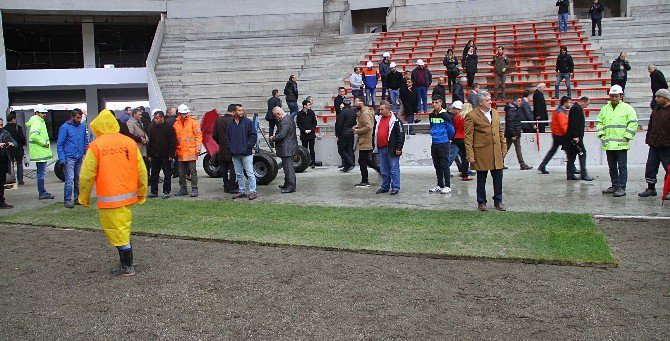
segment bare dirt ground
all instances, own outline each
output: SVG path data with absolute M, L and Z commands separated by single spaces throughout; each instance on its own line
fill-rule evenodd
M 392 256 L 143 237 L 134 237 L 138 275 L 131 278 L 115 278 L 108 273 L 117 260 L 116 251 L 107 244 L 102 233 L 23 226 L 0 226 L 3 256 L 0 265 L 0 334 L 3 339 L 195 339 L 312 340 L 335 339 L 454 339 L 465 340 L 498 339 L 530 340 L 545 339 L 644 340 L 665 339 L 670 331 L 670 221 L 628 222 L 604 220 L 598 222 L 605 233 L 621 266 L 608 269 L 460 260 L 445 260 Z

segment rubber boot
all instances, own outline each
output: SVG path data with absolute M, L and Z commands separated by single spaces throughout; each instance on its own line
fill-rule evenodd
M 567 162 L 566 170 L 567 180 L 580 180 L 575 176 L 574 171 L 574 167 L 575 169 L 574 163 Z
M 134 276 L 135 272 L 133 265 L 133 256 L 132 249 L 128 249 L 126 250 L 119 250 L 120 266 L 112 270 L 112 274 L 116 276 L 120 275 L 125 276 Z

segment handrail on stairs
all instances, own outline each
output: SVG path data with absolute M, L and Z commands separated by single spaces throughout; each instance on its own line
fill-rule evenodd
M 150 107 L 152 108 L 158 108 L 162 110 L 167 110 L 165 101 L 160 88 L 155 71 L 156 64 L 159 56 L 165 34 L 165 26 L 166 14 L 162 12 L 161 18 L 158 24 L 146 62 L 148 88 Z

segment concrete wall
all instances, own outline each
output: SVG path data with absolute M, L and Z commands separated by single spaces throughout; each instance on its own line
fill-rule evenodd
M 101 68 L 89 68 L 85 69 L 56 69 L 34 70 L 9 70 L 6 72 L 7 78 L 7 87 L 26 90 L 33 89 L 44 89 L 42 90 L 77 88 L 78 89 L 88 86 L 96 86 L 100 88 L 141 87 L 146 87 L 147 83 L 147 72 L 145 68 L 113 68 L 109 69 Z
M 29 12 L 34 14 L 47 13 L 53 14 L 66 13 L 75 13 L 102 14 L 110 12 L 136 14 L 157 13 L 166 11 L 166 4 L 165 0 L 107 0 L 103 1 L 81 0 L 2 0 L 0 3 L 0 9 L 4 12 Z
M 349 0 L 350 8 L 352 10 L 370 9 L 377 8 L 384 8 L 389 7 L 393 4 L 393 0 Z
M 431 139 L 427 133 L 407 136 L 401 159 L 401 164 L 415 166 L 429 166 L 433 164 L 430 153 Z M 550 133 L 540 134 L 540 151 L 538 152 L 535 134 L 522 134 L 522 151 L 525 163 L 537 167 L 540 163 L 552 145 L 552 138 Z M 327 136 L 316 141 L 315 146 L 316 159 L 327 165 L 331 166 L 340 164 L 340 158 L 337 152 L 337 146 L 335 137 Z M 607 165 L 605 153 L 601 147 L 601 143 L 592 132 L 587 132 L 584 140 L 586 148 L 588 165 Z M 631 149 L 628 154 L 628 165 L 645 165 L 649 148 L 645 143 L 646 132 L 639 132 L 631 143 Z M 548 166 L 565 166 L 566 159 L 565 153 L 559 150 Z M 507 155 L 505 164 L 512 169 L 519 166 L 513 146 Z
M 555 1 L 519 0 L 496 1 L 486 0 L 407 0 L 405 6 L 396 6 L 394 22 L 397 24 L 405 22 L 435 20 L 458 19 L 466 17 L 490 17 L 510 15 L 516 14 L 529 20 L 538 17 L 557 13 Z

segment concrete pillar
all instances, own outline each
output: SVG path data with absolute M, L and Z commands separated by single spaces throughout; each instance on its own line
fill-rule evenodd
M 574 4 L 574 0 L 570 0 L 569 5 L 569 11 L 570 19 L 575 19 Z
M 2 15 L 0 12 L 0 48 L 1 52 L 0 59 L 0 115 L 4 120 L 6 117 L 6 113 L 9 106 L 8 89 L 7 85 L 6 72 L 6 58 L 4 40 L 4 36 L 2 19 Z
M 85 93 L 87 109 L 87 122 L 91 122 L 97 115 L 99 111 L 99 104 L 97 87 L 93 86 L 86 86 L 85 89 Z
M 83 50 L 84 68 L 95 68 L 96 66 L 95 44 L 94 37 L 94 27 L 93 18 L 82 18 L 82 28 Z

